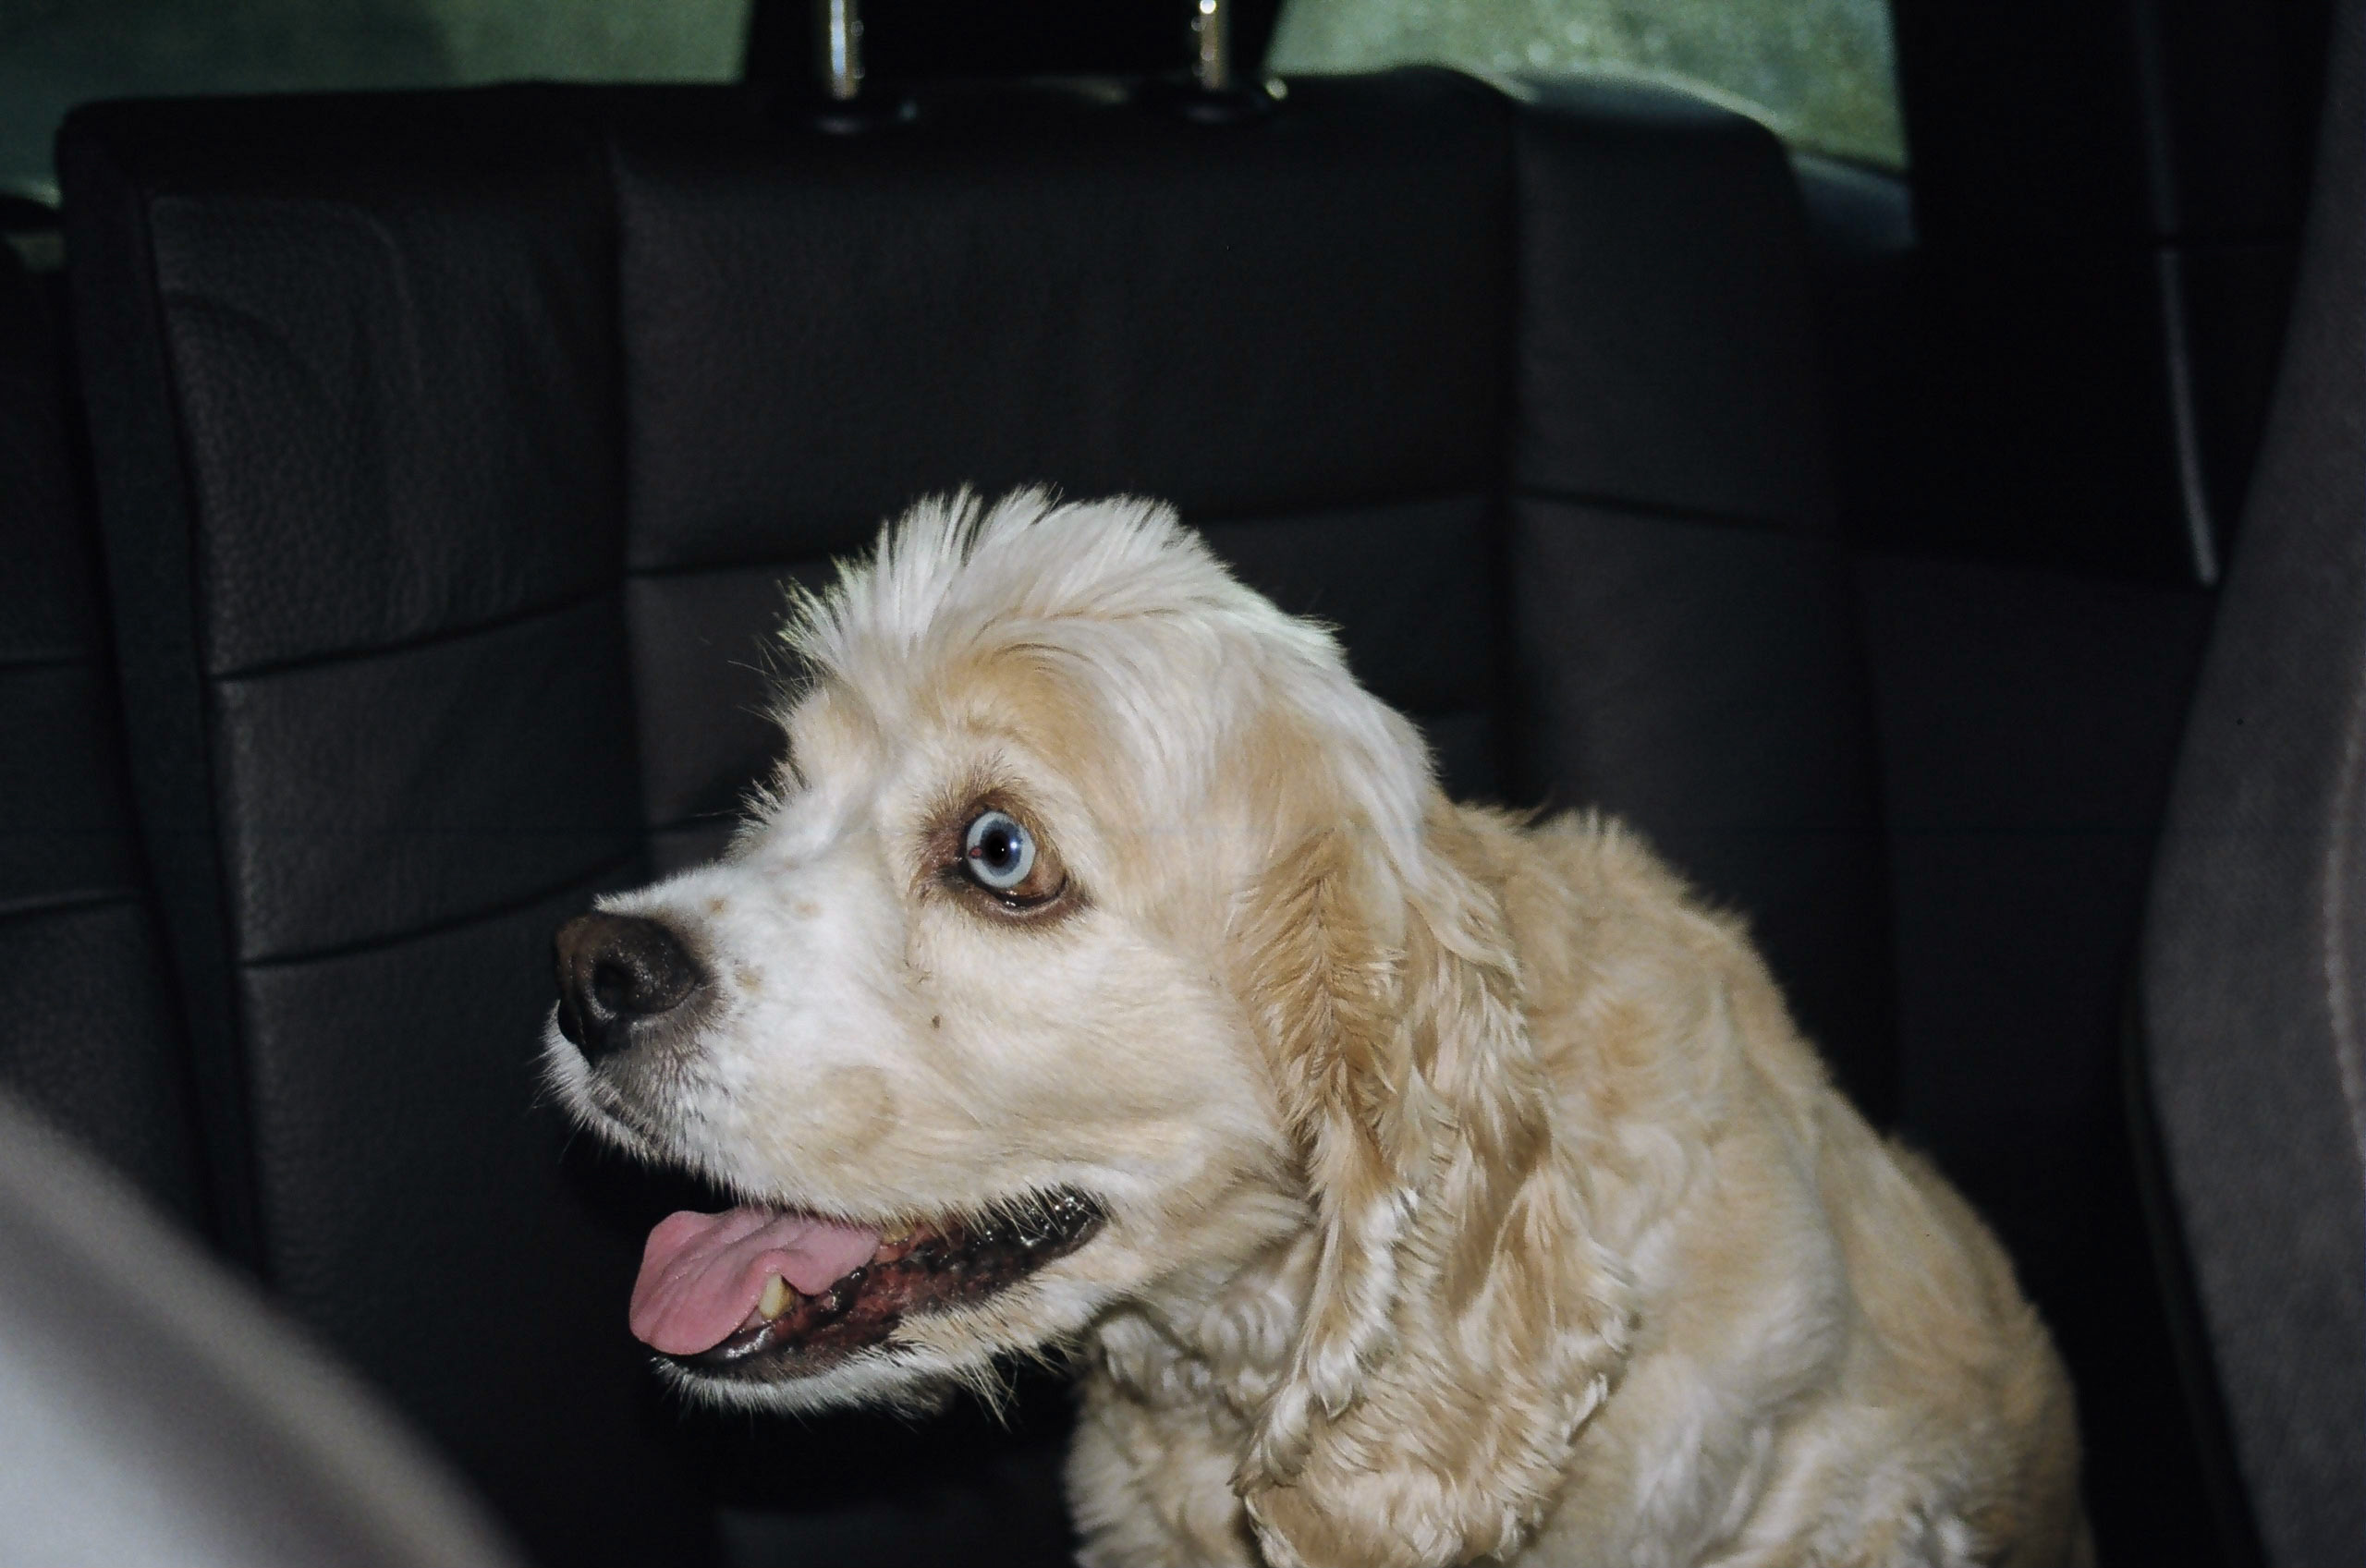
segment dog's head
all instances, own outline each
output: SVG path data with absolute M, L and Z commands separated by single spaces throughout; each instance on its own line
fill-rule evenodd
M 1471 871 L 1416 732 L 1353 683 L 1331 638 L 1237 583 L 1162 506 L 1126 502 L 1061 506 L 1027 492 L 983 512 L 965 499 L 917 508 L 825 597 L 802 606 L 787 635 L 810 677 L 784 715 L 790 757 L 724 861 L 603 904 L 560 933 L 561 1003 L 547 1039 L 550 1076 L 584 1122 L 648 1159 L 693 1170 L 741 1200 L 724 1215 L 677 1214 L 651 1236 L 633 1324 L 685 1384 L 712 1397 L 777 1409 L 931 1399 L 950 1382 L 988 1386 L 996 1357 L 1061 1347 L 1128 1304 L 1213 1300 L 1246 1267 L 1295 1250 L 1302 1266 L 1238 1480 L 1274 1554 L 1418 1560 L 1509 1546 L 1533 1518 L 1618 1355 L 1616 1279 L 1587 1242 L 1579 1185 L 1560 1163 L 1496 896 Z M 1490 1456 L 1457 1472 L 1438 1463 L 1467 1445 Z

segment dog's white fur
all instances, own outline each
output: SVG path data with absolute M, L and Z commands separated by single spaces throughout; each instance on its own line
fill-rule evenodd
M 763 1198 L 875 1223 L 939 1219 L 1063 1185 L 1093 1195 L 1111 1218 L 1089 1245 L 977 1307 L 908 1320 L 898 1340 L 817 1378 L 733 1395 L 781 1410 L 925 1398 L 958 1381 L 991 1391 L 998 1356 L 1072 1350 L 1084 1383 L 1068 1488 L 1089 1564 L 2055 1564 L 2084 1557 L 2071 1390 L 1999 1246 L 1928 1165 L 1874 1135 L 1833 1088 L 1736 921 L 1705 909 L 1630 833 L 1592 816 L 1531 826 L 1444 799 L 1415 730 L 1354 684 L 1331 637 L 1238 584 L 1165 507 L 1136 501 L 1056 506 L 1031 492 L 983 510 L 966 499 L 919 506 L 787 634 L 812 677 L 785 714 L 792 759 L 725 861 L 607 904 L 689 932 L 714 993 L 696 1048 L 625 1081 L 593 1071 L 553 1032 L 550 1070 L 572 1105 L 613 1138 Z M 1013 804 L 1067 869 L 1069 892 L 1051 918 L 1018 918 L 945 877 L 945 833 L 986 798 Z

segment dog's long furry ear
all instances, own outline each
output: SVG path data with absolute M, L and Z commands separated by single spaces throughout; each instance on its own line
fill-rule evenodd
M 1254 893 L 1245 922 L 1249 996 L 1262 1016 L 1317 1209 L 1321 1254 L 1290 1367 L 1266 1404 L 1236 1482 L 1274 1564 L 1434 1565 L 1513 1550 L 1530 1537 L 1560 1486 L 1576 1433 L 1604 1397 L 1625 1361 L 1627 1312 L 1622 1273 L 1594 1239 L 1578 1167 L 1554 1138 L 1548 1085 L 1524 1027 L 1517 963 L 1497 897 L 1465 869 L 1478 853 L 1469 830 L 1442 801 L 1428 815 L 1421 864 L 1402 868 L 1353 831 L 1317 832 L 1279 862 Z

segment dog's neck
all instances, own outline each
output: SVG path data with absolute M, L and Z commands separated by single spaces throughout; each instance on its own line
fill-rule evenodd
M 1246 1422 L 1259 1410 L 1287 1368 L 1310 1292 L 1318 1245 L 1311 1228 L 1265 1247 L 1227 1276 L 1183 1278 L 1111 1315 L 1098 1329 L 1100 1361 L 1110 1376 L 1131 1395 L 1155 1406 L 1220 1404 Z

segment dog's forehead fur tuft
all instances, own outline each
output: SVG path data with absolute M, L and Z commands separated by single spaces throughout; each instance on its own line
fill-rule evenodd
M 1276 615 L 1262 599 L 1238 582 L 1164 503 L 1125 498 L 1060 504 L 1042 490 L 1024 490 L 988 506 L 969 492 L 922 501 L 882 532 L 871 555 L 842 565 L 838 582 L 825 594 L 801 596 L 784 635 L 795 655 L 814 671 L 877 688 L 882 670 L 931 666 L 1049 623 L 1078 620 L 1246 619 L 1298 643 L 1307 658 L 1336 657 L 1327 637 L 1316 628 Z
M 1408 869 L 1418 863 L 1421 824 L 1434 784 L 1425 745 L 1411 725 L 1357 685 L 1334 638 L 1321 625 L 1288 615 L 1237 579 L 1165 504 L 1125 498 L 1058 504 L 1046 491 L 1026 490 L 988 505 L 969 492 L 922 502 L 882 533 L 872 553 L 841 565 L 838 581 L 823 594 L 799 594 L 783 639 L 812 681 L 851 698 L 887 734 L 941 716 L 947 693 L 981 689 L 948 674 L 998 661 L 1022 661 L 1053 673 L 1084 696 L 1103 744 L 1125 758 L 1133 775 L 1186 792 L 1276 717 L 1319 735 L 1318 752 L 1338 760 L 1349 813 L 1377 836 L 1384 857 Z

